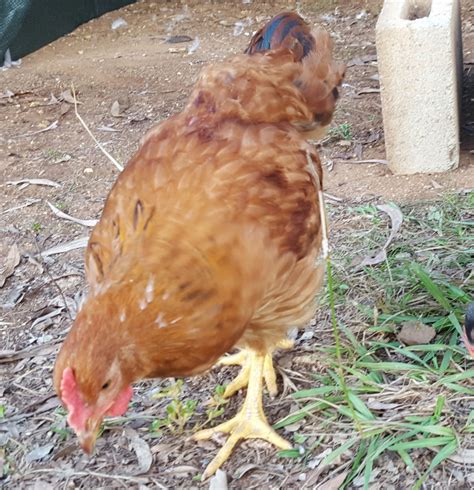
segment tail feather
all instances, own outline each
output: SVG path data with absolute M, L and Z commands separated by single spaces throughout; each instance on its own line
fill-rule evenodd
M 245 51 L 246 54 L 252 54 L 256 52 L 276 49 L 279 48 L 287 48 L 293 51 L 297 61 L 301 61 L 314 48 L 315 40 L 306 22 L 297 14 L 293 12 L 283 12 L 273 18 L 254 35 L 249 45 Z

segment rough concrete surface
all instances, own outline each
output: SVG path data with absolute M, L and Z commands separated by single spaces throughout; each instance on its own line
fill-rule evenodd
M 380 79 L 387 160 L 392 171 L 401 174 L 442 172 L 457 168 L 459 161 L 459 104 L 462 58 L 459 0 L 385 0 L 376 28 L 376 40 Z

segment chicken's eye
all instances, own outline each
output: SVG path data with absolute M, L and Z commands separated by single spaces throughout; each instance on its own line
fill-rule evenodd
M 102 390 L 103 390 L 107 389 L 110 385 L 110 381 L 105 382 L 102 386 Z

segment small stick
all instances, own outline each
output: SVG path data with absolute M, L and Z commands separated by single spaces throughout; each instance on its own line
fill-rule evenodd
M 99 148 L 104 154 L 115 166 L 120 172 L 123 171 L 123 166 L 111 155 L 110 155 L 95 137 L 90 130 L 78 112 L 77 107 L 77 102 L 75 90 L 72 83 L 71 87 L 74 103 L 75 114 L 88 134 L 94 141 Z

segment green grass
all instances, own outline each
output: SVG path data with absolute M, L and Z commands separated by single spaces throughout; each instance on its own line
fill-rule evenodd
M 335 434 L 330 443 L 323 437 L 303 454 L 299 451 L 282 452 L 281 456 L 301 458 L 304 462 L 330 447 L 329 452 L 317 467 L 330 466 L 345 456 L 348 473 L 342 488 L 348 488 L 356 477 L 368 489 L 374 467 L 387 452 L 395 454 L 417 476 L 413 488 L 421 488 L 433 469 L 460 449 L 474 431 L 473 415 L 462 410 L 462 399 L 474 396 L 474 368 L 459 340 L 466 304 L 474 298 L 474 280 L 472 270 L 474 251 L 474 192 L 463 197 L 451 196 L 440 202 L 402 208 L 404 220 L 401 230 L 389 248 L 387 260 L 381 264 L 359 270 L 354 267 L 354 257 L 361 257 L 380 248 L 388 234 L 388 219 L 372 205 L 346 209 L 331 208 L 332 222 L 337 224 L 332 240 L 332 257 L 328 267 L 328 292 L 323 301 L 323 308 L 332 312 L 333 340 L 328 348 L 326 342 L 316 350 L 317 360 L 325 366 L 321 373 L 313 375 L 312 388 L 297 391 L 292 395 L 299 408 L 274 425 L 278 429 L 303 420 L 308 433 Z M 409 320 L 417 320 L 433 327 L 437 334 L 432 343 L 427 345 L 405 346 L 398 341 L 397 334 L 404 322 Z M 304 439 L 306 431 L 300 430 L 298 435 Z M 430 456 L 419 459 L 424 451 Z
M 329 136 L 349 141 L 352 140 L 353 135 L 352 132 L 352 125 L 349 123 L 343 123 L 338 126 L 334 127 L 329 130 Z

